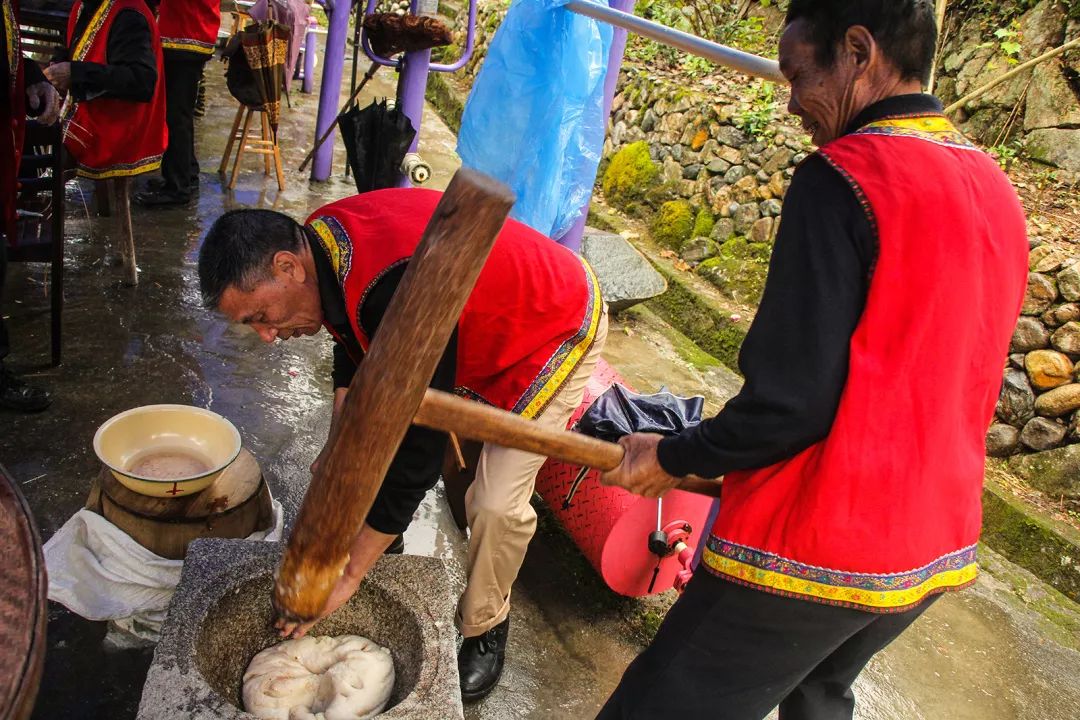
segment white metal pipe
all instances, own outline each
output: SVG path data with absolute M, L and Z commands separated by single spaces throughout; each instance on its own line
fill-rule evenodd
M 570 0 L 565 6 L 572 11 L 612 25 L 617 26 L 644 37 L 706 59 L 715 64 L 731 68 L 755 76 L 782 83 L 787 83 L 776 61 L 732 48 L 629 14 L 589 0 Z

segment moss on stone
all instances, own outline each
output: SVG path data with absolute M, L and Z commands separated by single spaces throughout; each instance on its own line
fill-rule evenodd
M 1074 601 L 1080 602 L 1080 547 L 1057 532 L 1028 508 L 1022 507 L 1005 493 L 988 484 L 983 493 L 983 520 L 982 539 L 985 544 L 1005 556 L 1012 562 L 1028 570 Z
M 662 246 L 675 250 L 679 250 L 685 242 L 691 238 L 694 229 L 695 221 L 692 206 L 686 200 L 673 200 L 662 204 L 651 225 L 651 233 L 654 240 Z
M 687 286 L 683 278 L 659 264 L 653 264 L 668 282 L 668 290 L 661 295 L 648 301 L 646 306 L 693 341 L 698 347 L 738 373 L 738 353 L 746 334 L 746 330 L 731 321 L 730 316 L 711 304 L 700 294 Z
M 693 228 L 691 237 L 710 237 L 715 223 L 713 215 L 708 208 L 703 208 L 698 211 Z
M 648 190 L 655 185 L 659 174 L 659 169 L 650 156 L 648 144 L 642 140 L 621 148 L 612 158 L 603 176 L 602 187 L 606 199 L 613 204 L 624 209 L 630 209 L 643 200 Z
M 760 301 L 766 279 L 771 248 L 767 243 L 750 243 L 744 237 L 736 236 L 723 243 L 717 256 L 704 261 L 697 268 L 697 273 L 719 288 L 722 292 L 737 301 L 754 304 Z
M 458 93 L 449 83 L 442 73 L 430 73 L 425 96 L 446 124 L 455 134 L 459 132 L 464 108 L 464 104 Z

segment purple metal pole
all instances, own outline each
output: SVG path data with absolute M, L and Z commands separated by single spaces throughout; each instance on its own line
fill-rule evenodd
M 306 94 L 312 93 L 314 82 L 315 60 L 317 49 L 317 35 L 315 31 L 317 27 L 317 23 L 314 18 L 309 18 L 308 29 L 305 36 L 303 77 L 301 91 Z
M 328 4 L 328 31 L 326 41 L 318 111 L 314 138 L 319 138 L 328 130 L 335 121 L 338 111 L 343 67 L 345 58 L 346 40 L 352 4 L 351 0 L 335 0 L 332 5 Z M 331 174 L 334 142 L 325 142 L 315 154 L 311 175 L 311 180 L 326 181 Z
M 417 152 L 425 101 L 426 88 L 430 63 L 431 49 L 406 53 L 402 61 L 397 89 L 397 106 L 410 120 L 416 132 L 408 152 Z M 437 0 L 412 0 L 411 13 L 415 15 L 427 15 L 436 13 L 438 5 Z M 407 176 L 400 174 L 397 187 L 410 187 L 411 185 Z
M 603 105 L 604 118 L 609 118 L 627 40 L 627 31 L 615 25 L 613 32 L 609 53 L 607 73 L 605 77 Z M 581 245 L 588 214 L 588 202 L 585 209 L 579 219 L 557 242 L 576 252 L 580 252 Z M 615 9 L 632 13 L 635 5 L 635 0 L 609 0 L 609 6 Z

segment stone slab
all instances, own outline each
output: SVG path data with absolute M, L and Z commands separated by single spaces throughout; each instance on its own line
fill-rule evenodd
M 143 690 L 137 720 L 170 720 L 181 717 L 197 720 L 254 720 L 254 716 L 239 709 L 242 673 L 255 653 L 279 641 L 271 626 L 270 594 L 273 575 L 284 549 L 282 544 L 215 539 L 192 542 Z M 394 658 L 397 678 L 390 708 L 379 716 L 388 720 L 460 720 L 463 716 L 456 662 L 456 632 L 452 623 L 454 604 L 446 565 L 437 558 L 404 555 L 382 557 L 349 603 L 311 629 L 313 635 L 361 634 L 389 648 Z
M 600 283 L 602 296 L 612 311 L 620 311 L 664 293 L 667 288 L 667 283 L 646 258 L 623 237 L 616 234 L 587 229 L 582 241 L 582 254 L 592 267 Z

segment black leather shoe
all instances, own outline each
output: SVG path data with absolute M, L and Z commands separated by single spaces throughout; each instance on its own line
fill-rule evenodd
M 164 178 L 158 177 L 150 178 L 146 183 L 146 191 L 151 192 L 161 192 L 166 190 L 167 185 Z M 191 181 L 188 188 L 189 192 L 193 194 L 197 192 L 199 188 L 199 180 L 197 174 Z
M 398 555 L 403 554 L 405 545 L 403 535 L 398 535 L 386 549 L 385 549 L 383 554 L 388 555 Z
M 465 638 L 458 654 L 458 665 L 461 692 L 463 700 L 469 702 L 478 700 L 488 695 L 498 682 L 503 670 L 506 646 L 510 621 L 508 616 L 506 620 L 480 636 Z
M 51 398 L 48 392 L 41 388 L 26 383 L 6 369 L 0 366 L 0 407 L 11 410 L 28 413 L 44 411 L 51 403 Z
M 139 192 L 134 195 L 135 202 L 145 207 L 161 207 L 180 206 L 187 205 L 191 199 L 190 193 L 173 192 L 162 190 L 146 190 L 148 191 Z

